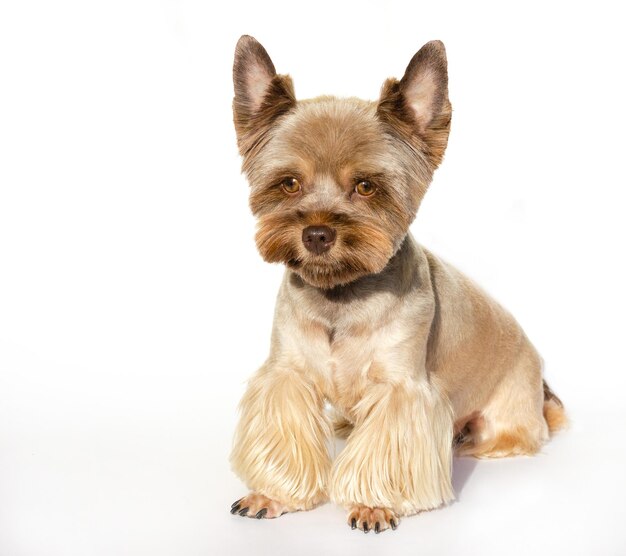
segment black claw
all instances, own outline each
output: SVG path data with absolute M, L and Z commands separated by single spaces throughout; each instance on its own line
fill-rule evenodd
M 234 515 L 238 511 L 240 506 L 238 502 L 235 506 L 233 506 L 230 512 L 230 513 Z
M 231 509 L 240 504 L 240 503 L 243 499 L 244 498 L 240 498 L 240 499 L 236 501 L 231 505 Z
M 245 507 L 239 511 L 239 515 L 241 516 L 245 516 L 247 513 L 249 509 L 249 507 Z
M 392 519 L 391 518 L 390 523 L 392 530 L 395 530 L 397 527 L 396 522 Z
M 357 522 L 355 518 L 352 518 L 351 523 L 351 529 L 354 530 L 357 526 Z
M 380 523 L 378 522 L 376 522 L 375 527 L 375 532 L 376 534 L 380 533 Z
M 364 533 L 368 533 L 369 532 L 369 528 L 367 522 L 365 522 L 364 521 L 363 526 Z
M 268 510 L 267 508 L 263 508 L 255 515 L 256 519 L 261 519 L 264 517 Z

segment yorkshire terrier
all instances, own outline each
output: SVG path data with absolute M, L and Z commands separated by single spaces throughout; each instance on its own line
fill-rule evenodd
M 536 453 L 552 433 L 567 422 L 562 404 L 543 379 L 541 358 L 513 317 L 467 277 L 417 243 L 408 231 L 434 173 L 445 153 L 451 120 L 445 47 L 441 41 L 428 42 L 413 56 L 402 79 L 387 78 L 376 102 L 328 96 L 296 101 L 291 77 L 278 74 L 264 47 L 251 36 L 242 36 L 236 47 L 234 66 L 234 120 L 242 167 L 250 185 L 250 208 L 259 221 L 255 241 L 264 260 L 287 266 L 277 298 L 269 358 L 250 380 L 241 403 L 231 458 L 232 467 L 252 492 L 232 505 L 231 513 L 256 518 L 275 518 L 287 512 L 310 509 L 329 499 L 347 509 L 348 524 L 365 532 L 395 529 L 401 517 L 442 506 L 454 498 L 451 480 L 453 453 L 484 458 Z M 327 446 L 333 434 L 347 438 L 345 447 L 333 462 Z

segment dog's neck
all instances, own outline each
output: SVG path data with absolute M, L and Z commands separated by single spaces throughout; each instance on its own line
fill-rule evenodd
M 288 270 L 285 278 L 284 287 L 293 294 L 289 296 L 296 302 L 303 302 L 315 312 L 327 315 L 373 301 L 377 298 L 386 297 L 401 298 L 420 286 L 421 282 L 418 269 L 419 253 L 421 249 L 409 233 L 404 239 L 396 253 L 392 256 L 383 270 L 379 273 L 365 275 L 350 283 L 327 289 L 317 287 L 307 283 L 295 272 Z

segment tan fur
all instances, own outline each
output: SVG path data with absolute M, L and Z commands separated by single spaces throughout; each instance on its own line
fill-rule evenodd
M 337 438 L 346 439 L 348 438 L 354 428 L 352 422 L 339 414 L 335 414 L 332 424 L 334 434 Z
M 548 426 L 549 431 L 551 434 L 565 428 L 568 424 L 568 419 L 563 408 L 548 401 L 544 406 L 543 410 L 543 414 Z
M 392 519 L 440 506 L 452 500 L 451 471 L 453 450 L 482 458 L 534 453 L 565 418 L 561 403 L 543 381 L 541 359 L 515 319 L 467 277 L 416 243 L 408 230 L 446 147 L 450 124 L 445 51 L 441 42 L 429 43 L 414 56 L 402 80 L 387 79 L 378 102 L 328 97 L 295 102 L 286 77 L 276 75 L 266 52 L 251 37 L 243 37 L 235 59 L 235 118 L 244 171 L 251 185 L 250 206 L 258 218 L 257 245 L 266 261 L 284 263 L 287 269 L 277 298 L 270 357 L 252 378 L 243 399 L 231 457 L 233 468 L 256 496 L 261 495 L 282 508 L 309 509 L 328 498 L 349 509 L 349 524 L 355 516 L 361 529 L 381 518 L 384 530 Z M 311 225 L 332 227 L 338 237 L 329 252 L 312 254 L 303 245 L 302 229 Z M 347 437 L 345 448 L 332 463 L 326 447 L 333 430 Z M 376 188 L 373 196 L 361 197 L 354 189 L 359 180 L 369 180 Z M 302 187 L 296 194 L 286 194 L 280 183 L 295 177 Z M 324 406 L 328 401 L 333 407 L 332 420 Z
M 479 458 L 492 458 L 513 456 L 520 455 L 532 455 L 539 449 L 541 442 L 527 433 L 527 431 L 521 428 L 516 428 L 500 432 L 484 441 L 474 444 L 463 445 L 458 451 L 459 455 L 470 455 Z
M 248 389 L 241 403 L 242 415 L 240 425 L 237 430 L 231 459 L 235 471 L 246 478 L 250 488 L 293 509 L 309 509 L 326 499 L 326 488 L 330 466 L 330 460 L 325 443 L 330 434 L 330 426 L 323 412 L 323 399 L 313 383 L 306 377 L 296 372 L 293 366 L 287 366 L 280 372 L 281 363 L 272 361 L 262 368 L 249 383 Z M 283 497 L 287 491 L 290 497 Z

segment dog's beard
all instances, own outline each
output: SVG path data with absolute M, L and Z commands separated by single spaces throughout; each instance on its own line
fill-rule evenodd
M 381 272 L 394 252 L 394 239 L 372 220 L 356 221 L 347 215 L 335 215 L 327 213 L 311 213 L 304 215 L 289 213 L 275 213 L 260 216 L 256 237 L 257 248 L 265 261 L 282 263 L 300 276 L 306 282 L 316 287 L 327 289 L 337 286 L 347 284 L 365 275 Z M 314 254 L 307 251 L 302 242 L 302 230 L 308 225 L 326 225 L 336 229 L 336 241 L 329 250 L 321 254 Z

